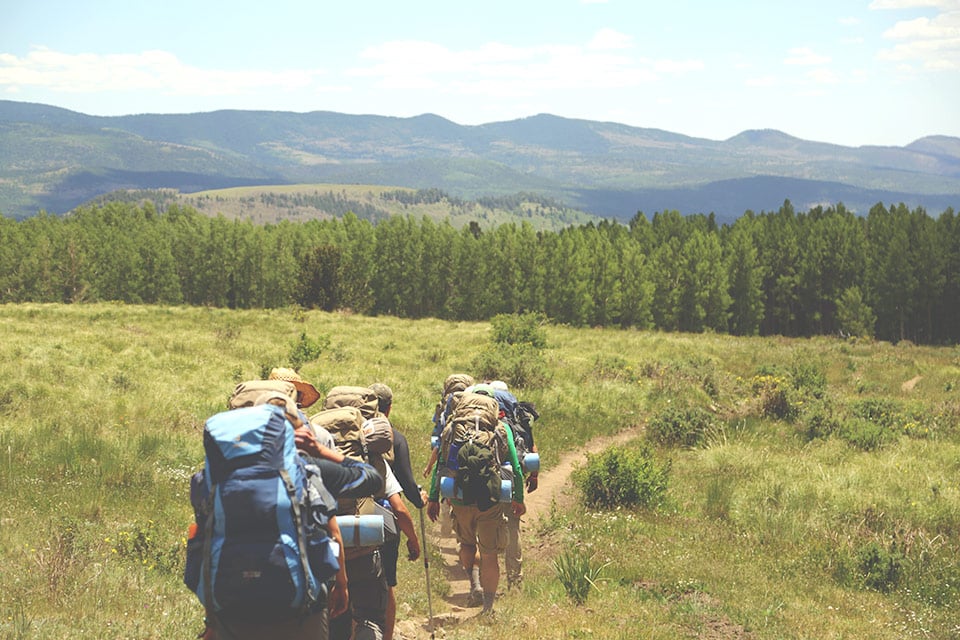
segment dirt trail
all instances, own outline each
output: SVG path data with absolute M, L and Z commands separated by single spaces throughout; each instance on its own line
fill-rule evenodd
M 913 378 L 905 382 L 901 385 L 901 389 L 906 392 L 912 391 L 917 384 L 921 381 L 922 377 L 921 375 L 918 375 Z
M 527 512 L 523 519 L 522 531 L 525 536 L 523 548 L 525 564 L 538 562 L 540 549 L 530 538 L 527 532 L 535 530 L 538 519 L 549 517 L 553 504 L 561 513 L 570 507 L 576 498 L 570 483 L 570 477 L 576 466 L 583 462 L 587 453 L 598 453 L 611 446 L 624 443 L 641 435 L 643 429 L 636 427 L 611 436 L 596 438 L 585 445 L 583 449 L 568 454 L 539 474 L 539 484 L 537 490 L 526 495 L 525 501 Z M 449 594 L 442 598 L 433 597 L 435 638 L 446 638 L 445 628 L 453 627 L 465 620 L 479 614 L 479 608 L 467 608 L 466 603 L 469 590 L 469 581 L 459 562 L 456 540 L 453 536 L 440 536 L 440 527 L 435 524 L 427 524 L 428 547 L 441 550 L 442 565 L 430 564 L 431 581 L 446 580 L 450 586 Z M 430 635 L 428 618 L 404 620 L 402 613 L 398 611 L 398 619 L 394 640 L 429 640 Z M 501 557 L 501 573 L 503 568 Z

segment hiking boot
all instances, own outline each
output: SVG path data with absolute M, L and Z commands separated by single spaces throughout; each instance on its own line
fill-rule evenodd
M 468 606 L 473 607 L 479 606 L 483 604 L 483 592 L 481 588 L 472 589 L 468 596 Z

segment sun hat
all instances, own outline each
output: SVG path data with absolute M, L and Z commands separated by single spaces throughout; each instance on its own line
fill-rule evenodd
M 320 392 L 310 383 L 304 380 L 294 369 L 286 368 L 274 368 L 269 375 L 269 380 L 280 380 L 287 381 L 293 384 L 299 393 L 299 400 L 298 404 L 302 407 L 308 407 L 315 403 L 321 396 Z
M 392 390 L 387 384 L 377 382 L 370 385 L 369 388 L 374 391 L 380 401 L 381 405 L 391 405 L 393 397 Z

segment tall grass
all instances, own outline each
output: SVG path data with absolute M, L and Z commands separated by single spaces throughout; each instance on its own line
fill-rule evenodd
M 561 455 L 577 452 L 587 439 L 672 416 L 709 416 L 695 440 L 650 440 L 656 460 L 671 463 L 667 492 L 657 508 L 585 511 L 577 505 L 527 515 L 525 587 L 500 599 L 496 626 L 474 620 L 446 630 L 447 638 L 671 638 L 724 633 L 721 637 L 786 638 L 956 638 L 960 560 L 960 349 L 845 342 L 654 333 L 547 326 L 542 359 L 549 376 L 539 385 L 514 390 L 542 411 L 536 432 L 546 475 Z M 192 638 L 201 627 L 201 607 L 180 581 L 184 536 L 189 520 L 188 477 L 202 462 L 202 420 L 223 408 L 235 383 L 300 359 L 300 373 L 324 391 L 335 385 L 387 382 L 394 390 L 393 422 L 408 435 L 415 471 L 425 465 L 431 413 L 447 373 L 471 370 L 492 343 L 490 324 L 365 317 L 297 310 L 244 311 L 106 305 L 7 305 L 0 311 L 0 638 Z M 575 606 L 554 569 L 554 561 L 572 554 L 603 567 L 602 591 L 592 590 L 586 607 Z M 421 564 L 400 562 L 400 618 L 427 616 Z M 752 383 L 758 375 L 784 376 L 794 410 L 779 418 L 766 413 Z M 885 429 L 882 446 L 866 450 L 822 425 L 861 419 Z M 443 608 L 444 583 L 436 572 L 434 609 Z

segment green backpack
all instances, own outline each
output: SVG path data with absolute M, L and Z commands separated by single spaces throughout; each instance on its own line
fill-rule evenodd
M 501 476 L 497 448 L 496 436 L 489 438 L 473 438 L 466 441 L 459 447 L 457 455 L 458 468 L 454 477 L 455 490 L 465 504 L 475 504 L 481 512 L 486 510 L 498 503 L 501 490 Z

